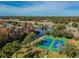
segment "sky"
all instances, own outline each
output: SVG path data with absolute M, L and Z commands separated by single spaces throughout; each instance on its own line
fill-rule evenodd
M 79 16 L 79 1 L 0 1 L 0 16 Z

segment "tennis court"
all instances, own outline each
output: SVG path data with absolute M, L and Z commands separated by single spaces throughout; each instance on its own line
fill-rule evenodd
M 54 37 L 50 35 L 51 36 L 46 36 L 42 39 L 44 39 L 38 47 L 39 48 L 44 48 L 51 51 L 59 51 L 59 49 L 65 47 L 63 46 L 67 45 L 67 39 L 65 38 Z

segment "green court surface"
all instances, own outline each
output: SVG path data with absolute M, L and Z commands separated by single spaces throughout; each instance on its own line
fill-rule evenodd
M 65 46 L 67 45 L 67 39 L 65 38 L 53 37 L 51 34 L 50 36 L 46 36 L 42 39 L 44 39 L 38 47 L 38 48 L 42 48 L 46 49 L 50 51 L 59 51 L 59 49 L 61 49 Z

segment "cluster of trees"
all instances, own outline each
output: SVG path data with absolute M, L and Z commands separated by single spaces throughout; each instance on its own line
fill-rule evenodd
M 65 24 L 62 24 L 64 21 L 64 23 L 66 23 L 70 22 L 72 20 L 74 22 L 79 22 L 78 18 L 79 20 L 79 17 L 57 17 L 53 16 L 52 18 L 52 16 L 48 17 L 47 15 L 47 17 L 43 17 L 39 16 L 38 17 L 32 16 L 27 16 L 29 17 L 23 16 L 1 16 L 0 18 L 3 19 L 12 19 L 27 20 L 35 20 L 39 21 L 42 20 L 49 20 L 49 19 L 58 24 L 59 25 L 55 24 L 57 25 L 55 27 L 54 25 L 53 32 L 46 32 L 47 35 L 52 35 L 56 37 L 65 37 L 70 39 L 74 38 L 73 34 L 70 34 L 64 31 L 66 28 L 65 29 Z M 35 37 L 35 33 L 33 32 L 31 32 L 27 37 L 25 33 L 23 34 L 25 35 L 21 35 L 20 32 L 17 32 L 13 35 L 12 36 L 16 37 L 14 38 L 9 37 L 8 39 L 12 40 L 11 41 L 6 43 L 3 47 L 1 44 L 0 48 L 1 46 L 0 51 L 0 57 L 11 57 L 16 51 L 25 46 L 27 45 L 25 44 L 27 44 L 34 40 L 33 37 L 34 35 Z M 65 48 L 64 52 L 65 50 L 65 55 L 66 53 L 68 57 L 76 57 L 77 55 L 76 51 L 77 51 L 76 47 L 74 46 L 69 46 L 69 45 Z M 8 33 L 11 33 L 6 31 L 7 30 L 2 30 L 0 29 L 0 42 L 5 43 L 1 41 L 1 39 L 3 39 L 4 38 L 5 39 L 4 37 L 8 35 Z M 74 27 L 78 27 L 78 24 L 74 23 L 71 25 Z M 47 28 L 43 26 L 43 29 L 45 29 Z M 14 23 L 15 26 L 17 23 Z M 2 35 L 1 32 L 4 32 Z M 60 24 L 58 23 L 61 23 L 61 24 Z M 38 45 L 37 43 L 36 45 Z M 15 35 L 16 34 L 18 35 Z
M 22 47 L 11 56 L 14 57 L 28 57 L 26 58 L 31 57 L 37 54 L 37 51 L 34 52 L 36 53 L 32 53 L 31 49 L 32 51 L 33 49 L 33 48 L 39 45 L 42 39 L 33 39 L 33 36 L 35 36 L 35 34 L 36 33 L 32 32 L 30 34 L 26 36 L 24 40 L 20 43 L 20 47 Z M 34 48 L 34 50 L 35 50 L 35 49 Z M 19 56 L 20 55 L 22 56 Z
M 38 20 L 36 21 L 45 20 L 51 20 L 56 23 L 66 23 L 71 21 L 72 20 L 74 22 L 79 22 L 79 17 L 75 17 L 71 16 L 73 17 L 65 16 L 0 16 L 1 19 L 13 19 L 26 20 Z M 64 21 L 63 22 L 63 20 L 64 20 Z
M 20 49 L 20 43 L 18 39 L 17 41 L 15 41 L 8 43 L 4 46 L 3 47 L 0 52 L 0 57 L 3 58 L 10 58 L 13 53 L 19 49 Z
M 13 30 L 8 31 L 10 30 L 5 28 L 0 28 L 0 47 L 3 47 L 6 43 L 11 42 L 15 40 L 22 40 L 27 34 L 22 32 L 21 30 L 20 32 L 20 29 L 15 32 L 13 31 L 15 30 L 11 31 Z M 22 33 L 24 34 L 21 34 Z
M 69 45 L 68 43 L 68 45 L 63 48 L 63 49 L 59 51 L 59 54 L 64 54 L 68 57 L 70 58 L 74 58 L 79 56 L 79 51 L 75 45 Z
M 74 27 L 78 27 L 78 24 L 74 22 L 75 23 L 72 23 L 73 28 Z
M 66 32 L 65 29 L 66 29 L 65 24 L 59 24 L 54 26 L 52 35 L 56 37 L 64 37 L 70 39 L 74 38 L 73 34 Z
M 20 46 L 21 42 L 23 42 L 24 39 L 29 33 L 27 34 L 27 33 L 24 33 L 23 35 L 21 35 L 18 33 L 16 34 L 16 35 L 13 35 L 13 38 L 12 37 L 5 38 L 5 36 L 4 37 L 0 39 L 0 43 L 1 45 L 0 45 L 0 56 L 1 58 L 8 58 L 11 57 L 13 53 L 15 52 L 18 50 L 22 47 Z M 6 32 L 5 33 L 3 33 L 3 35 L 6 35 Z M 0 36 L 3 37 L 1 36 L 2 34 L 0 33 Z M 28 36 L 27 38 L 29 38 Z M 5 38 L 5 39 L 3 39 L 3 38 Z M 1 31 L 4 32 L 4 31 Z M 20 35 L 18 36 L 18 35 Z M 6 39 L 8 39 L 6 40 Z M 3 40 L 5 40 L 3 41 Z M 18 35 L 17 34 L 18 34 Z M 2 39 L 2 40 L 1 39 Z M 30 39 L 29 40 L 30 40 Z
M 11 58 L 11 57 L 14 53 L 25 45 L 34 40 L 34 39 L 31 38 L 35 35 L 32 31 L 31 33 L 24 38 L 24 37 L 21 39 L 15 40 L 15 39 L 11 42 L 8 43 L 8 41 L 0 50 L 0 57 L 3 58 Z
M 33 32 L 29 33 L 29 36 L 28 34 L 20 44 L 21 47 L 26 47 L 26 43 L 27 44 L 34 40 L 33 37 L 34 36 L 36 35 L 34 34 L 36 33 Z

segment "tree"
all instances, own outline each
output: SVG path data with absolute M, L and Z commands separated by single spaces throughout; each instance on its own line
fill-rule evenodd
M 74 35 L 70 33 L 66 32 L 64 32 L 63 37 L 65 37 L 69 39 L 75 38 L 74 37 Z
M 54 26 L 53 31 L 53 36 L 54 36 L 57 37 L 55 36 L 59 37 L 63 37 L 64 33 L 65 25 L 63 24 L 58 24 Z
M 74 27 L 78 27 L 78 24 L 76 23 L 72 23 L 73 28 Z
M 1 57 L 5 57 L 3 56 L 8 57 L 12 57 L 10 56 L 21 47 L 19 45 L 21 44 L 17 41 L 12 41 L 14 42 L 7 43 L 2 49 L 3 55 L 2 53 Z
M 30 34 L 25 37 L 25 39 L 21 42 L 20 46 L 23 47 L 27 47 L 25 45 L 34 40 L 33 37 L 34 36 L 36 35 L 34 34 L 36 33 L 32 32 Z
M 66 52 L 64 53 L 68 55 L 66 56 L 73 58 L 77 56 L 77 51 L 76 53 L 77 50 L 75 45 L 68 45 L 69 46 L 66 46 L 64 51 Z
M 9 54 L 4 53 L 0 55 L 2 59 L 3 58 L 8 58 L 9 56 Z

